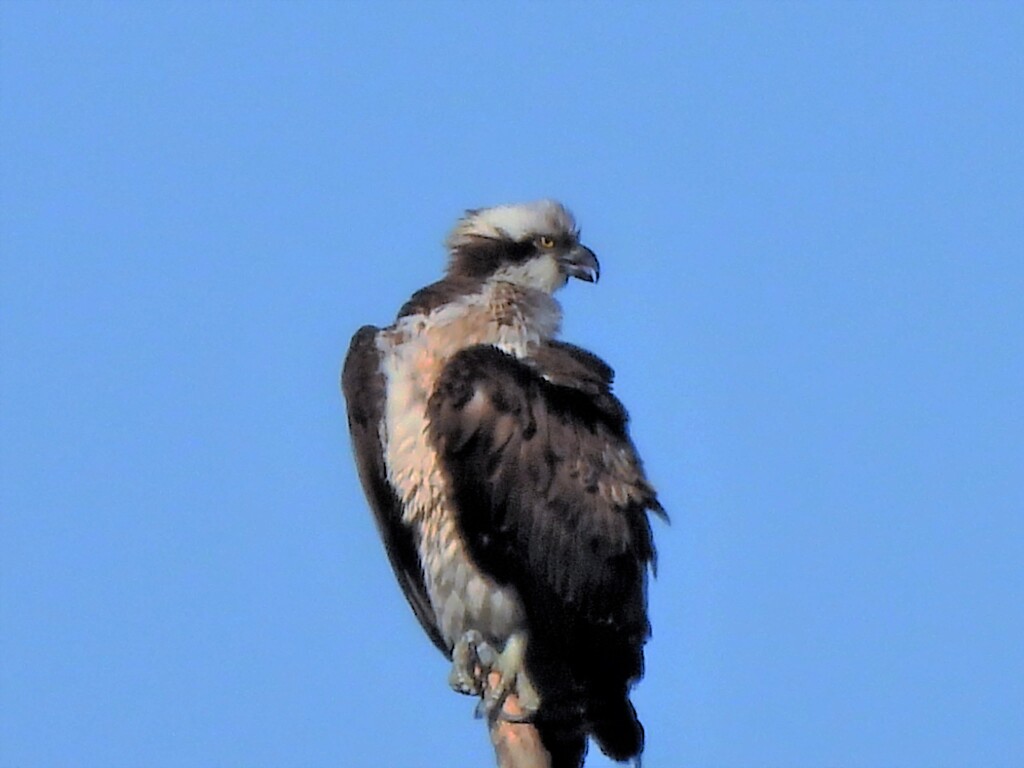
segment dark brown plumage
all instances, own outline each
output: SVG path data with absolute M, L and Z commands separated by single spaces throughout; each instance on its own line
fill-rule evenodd
M 527 662 L 544 703 L 538 719 L 564 731 L 581 731 L 577 723 L 589 723 L 603 750 L 616 759 L 625 759 L 641 751 L 642 730 L 627 697 L 629 686 L 643 674 L 642 647 L 650 632 L 646 612 L 646 570 L 654 555 L 647 510 L 662 512 L 626 433 L 626 411 L 610 392 L 611 369 L 591 354 L 567 344 L 548 345 L 535 356 L 521 361 L 490 346 L 479 345 L 460 352 L 446 365 L 428 405 L 432 434 L 451 481 L 460 526 L 476 563 L 497 581 L 513 585 L 525 604 L 532 639 Z M 620 454 L 618 462 L 608 462 L 608 451 Z

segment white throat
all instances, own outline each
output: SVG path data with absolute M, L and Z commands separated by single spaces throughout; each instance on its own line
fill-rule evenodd
M 494 273 L 491 279 L 497 281 L 503 281 L 536 290 L 550 295 L 565 285 L 568 278 L 554 257 L 549 255 L 535 257 L 523 263 L 503 267 Z

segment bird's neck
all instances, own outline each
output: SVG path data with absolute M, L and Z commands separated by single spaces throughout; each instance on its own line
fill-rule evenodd
M 429 351 L 435 362 L 440 363 L 460 350 L 478 344 L 491 344 L 516 357 L 527 357 L 536 346 L 557 336 L 560 330 L 562 315 L 560 304 L 548 293 L 499 280 L 482 282 L 475 290 L 450 299 L 442 304 L 401 317 L 392 332 L 397 343 L 410 343 Z
M 487 327 L 486 333 L 500 335 L 518 335 L 534 344 L 549 340 L 559 335 L 562 319 L 561 306 L 550 293 L 536 289 L 523 287 L 512 283 L 499 280 L 485 283 L 479 302 L 472 305 L 471 313 L 478 314 L 481 320 Z M 478 343 L 497 343 L 487 338 Z

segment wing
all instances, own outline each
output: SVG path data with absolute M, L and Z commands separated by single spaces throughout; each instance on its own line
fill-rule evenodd
M 523 598 L 534 629 L 539 621 L 554 634 L 610 630 L 629 641 L 636 669 L 623 678 L 640 676 L 642 661 L 638 651 L 649 632 L 646 614 L 646 572 L 655 557 L 647 511 L 664 515 L 628 436 L 626 411 L 610 391 L 612 369 L 590 353 L 565 343 L 544 344 L 531 359 L 520 361 L 491 346 L 476 346 L 458 353 L 447 363 L 428 405 L 430 429 L 451 480 L 459 522 L 471 552 L 480 567 L 500 582 L 513 584 Z
M 378 329 L 372 326 L 364 326 L 353 337 L 342 371 L 342 390 L 347 404 L 348 422 L 359 476 L 393 569 L 406 598 L 420 623 L 434 644 L 448 656 L 450 651 L 437 626 L 425 585 L 413 531 L 402 522 L 400 501 L 388 480 L 379 427 L 382 419 L 386 392 L 384 378 L 380 368 L 380 354 L 375 342 Z

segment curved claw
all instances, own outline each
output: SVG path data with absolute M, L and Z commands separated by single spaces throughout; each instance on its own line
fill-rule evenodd
M 533 722 L 535 712 L 529 714 L 525 712 L 517 713 L 510 713 L 504 707 L 499 710 L 495 716 L 497 720 L 514 724 L 525 724 Z

